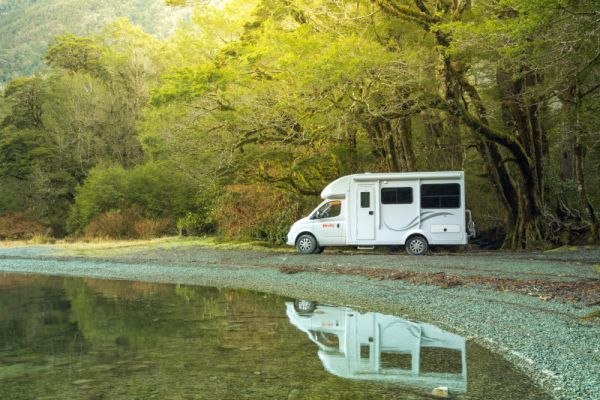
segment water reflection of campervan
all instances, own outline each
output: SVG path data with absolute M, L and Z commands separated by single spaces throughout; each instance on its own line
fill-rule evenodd
M 369 173 L 344 176 L 332 182 L 322 191 L 321 196 L 324 200 L 317 208 L 306 217 L 293 224 L 287 236 L 287 244 L 295 246 L 300 253 L 319 253 L 327 246 L 345 246 L 349 245 L 370 248 L 377 245 L 405 245 L 408 252 L 414 255 L 426 254 L 429 246 L 438 245 L 462 245 L 468 243 L 469 238 L 476 234 L 470 211 L 465 209 L 464 175 L 462 171 L 446 172 L 383 173 Z
M 318 355 L 325 369 L 331 373 L 342 378 L 397 383 L 413 388 L 426 389 L 429 393 L 433 388 L 444 386 L 454 393 L 466 393 L 467 384 L 466 338 L 446 331 L 429 324 L 409 321 L 398 317 L 371 312 L 361 313 L 350 308 L 319 305 L 309 306 L 311 302 L 286 302 L 287 314 L 291 323 L 306 334 L 319 347 Z

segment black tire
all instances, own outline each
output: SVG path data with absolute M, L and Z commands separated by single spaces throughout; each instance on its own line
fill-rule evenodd
M 320 245 L 318 249 L 315 253 L 317 254 L 321 254 L 325 249 L 325 247 L 321 246 Z
M 317 303 L 312 301 L 304 300 L 300 300 L 298 299 L 293 302 L 295 311 L 299 314 L 312 314 L 315 310 L 317 306 Z
M 296 243 L 296 247 L 297 251 L 301 254 L 311 254 L 319 252 L 319 246 L 317 241 L 315 237 L 310 234 L 302 234 L 297 238 Z
M 405 246 L 407 252 L 412 255 L 418 256 L 425 255 L 428 251 L 428 242 L 423 236 L 417 235 L 412 236 L 406 241 Z

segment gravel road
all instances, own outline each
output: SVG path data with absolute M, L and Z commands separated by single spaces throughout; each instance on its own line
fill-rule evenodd
M 76 257 L 62 255 L 49 247 L 0 248 L 0 272 L 43 274 L 203 285 L 221 287 L 243 288 L 397 315 L 403 317 L 432 323 L 465 336 L 501 354 L 536 380 L 549 394 L 549 398 L 564 399 L 600 399 L 600 322 L 598 318 L 582 318 L 599 310 L 600 249 L 562 253 L 472 253 L 440 254 L 424 257 L 413 257 L 397 254 L 369 254 L 354 252 L 326 252 L 321 255 L 303 256 L 287 253 L 244 251 L 229 251 L 183 246 L 126 251 L 116 255 L 97 257 Z

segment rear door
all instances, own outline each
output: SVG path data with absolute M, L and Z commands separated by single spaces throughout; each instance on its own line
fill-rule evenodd
M 356 212 L 356 236 L 357 240 L 375 240 L 375 189 L 373 185 L 358 185 L 356 191 L 357 191 Z

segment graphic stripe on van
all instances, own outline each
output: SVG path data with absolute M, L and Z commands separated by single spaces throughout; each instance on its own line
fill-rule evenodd
M 452 213 L 446 212 L 442 212 L 426 211 L 421 214 L 420 219 L 421 222 L 425 221 L 434 217 L 446 215 L 455 215 Z M 395 231 L 403 231 L 414 227 L 419 225 L 419 217 L 416 217 L 406 225 L 400 228 L 393 228 L 388 225 L 385 221 L 383 221 L 385 226 L 389 229 Z

